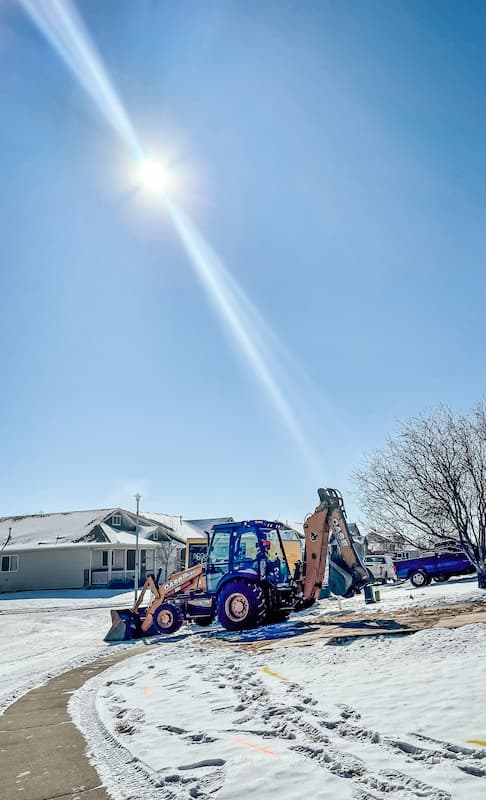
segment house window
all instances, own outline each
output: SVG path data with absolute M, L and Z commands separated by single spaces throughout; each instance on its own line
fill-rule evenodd
M 127 570 L 134 570 L 135 568 L 135 550 L 128 550 L 127 553 Z
M 115 527 L 120 527 L 122 519 L 120 514 L 113 514 L 112 517 L 112 525 Z
M 19 556 L 15 555 L 6 556 L 2 556 L 1 561 L 1 572 L 18 572 L 18 557 Z
M 107 567 L 108 565 L 108 551 L 102 551 L 102 565 L 103 567 Z

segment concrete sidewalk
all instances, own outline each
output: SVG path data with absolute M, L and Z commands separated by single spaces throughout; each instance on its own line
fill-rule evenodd
M 3 800 L 82 800 L 110 800 L 110 796 L 103 786 L 97 772 L 86 757 L 87 743 L 69 715 L 67 707 L 71 694 L 91 678 L 116 663 L 151 648 L 146 646 L 139 646 L 109 656 L 61 674 L 40 687 L 30 691 L 10 706 L 0 718 L 0 793 Z

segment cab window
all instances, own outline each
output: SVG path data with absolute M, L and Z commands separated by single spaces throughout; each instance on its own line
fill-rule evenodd
M 230 537 L 230 533 L 221 531 L 214 534 L 211 542 L 207 560 L 207 571 L 206 578 L 208 590 L 215 591 L 220 580 L 228 571 L 228 556 Z
M 257 535 L 252 531 L 247 531 L 235 537 L 234 550 L 234 563 L 235 569 L 243 570 L 247 569 L 254 570 L 258 570 L 258 563 L 257 561 L 259 552 Z

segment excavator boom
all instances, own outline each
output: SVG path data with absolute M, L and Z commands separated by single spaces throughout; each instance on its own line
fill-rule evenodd
M 351 577 L 351 586 L 349 591 L 352 595 L 370 582 L 370 576 L 368 571 L 361 562 L 348 529 L 342 497 L 338 491 L 330 488 L 326 489 L 320 488 L 318 492 L 320 502 L 313 513 L 304 521 L 305 544 L 305 554 L 304 573 L 301 579 L 304 605 L 310 605 L 319 599 L 326 570 L 330 542 L 332 538 L 338 546 L 343 564 Z

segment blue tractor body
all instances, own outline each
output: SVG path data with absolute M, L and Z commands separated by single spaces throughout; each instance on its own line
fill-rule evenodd
M 251 520 L 214 525 L 210 538 L 206 568 L 207 593 L 214 598 L 213 613 L 226 628 L 233 629 L 286 619 L 295 606 L 296 589 L 291 576 L 280 534 L 280 524 L 263 520 Z

